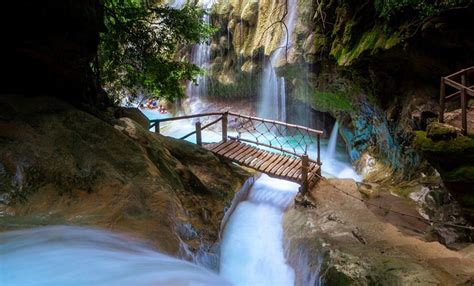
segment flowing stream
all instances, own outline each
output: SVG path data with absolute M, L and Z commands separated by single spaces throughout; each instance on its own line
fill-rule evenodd
M 188 262 L 167 256 L 158 252 L 148 245 L 109 232 L 88 228 L 60 226 L 61 227 L 46 227 L 34 229 L 0 233 L 0 285 L 6 286 L 21 285 L 66 285 L 70 286 L 99 285 L 170 285 L 180 286 L 231 285 L 231 284 L 210 271 Z
M 236 285 L 244 286 L 261 285 L 275 286 L 279 285 L 286 286 L 294 285 L 295 277 L 294 271 L 286 262 L 283 250 L 283 230 L 281 222 L 284 210 L 292 203 L 300 185 L 286 181 L 275 179 L 263 175 L 254 183 L 247 200 L 240 203 L 231 216 L 224 231 L 221 247 L 220 274 Z

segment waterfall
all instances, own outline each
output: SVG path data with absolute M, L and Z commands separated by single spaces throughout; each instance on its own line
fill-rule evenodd
M 286 78 L 282 77 L 280 79 L 280 112 L 279 121 L 286 122 L 286 88 L 285 79 Z
M 282 285 L 294 285 L 295 279 L 295 272 L 287 263 L 284 255 L 282 218 L 284 212 L 293 201 L 298 189 L 298 185 L 291 182 L 271 178 L 263 174 L 254 184 L 250 190 L 247 200 L 239 203 L 230 217 L 224 230 L 221 248 L 220 275 L 237 286 L 256 285 L 265 286 Z
M 328 143 L 326 159 L 329 160 L 333 160 L 336 153 L 337 139 L 338 135 L 339 125 L 337 121 L 336 121 L 331 132 L 330 138 Z
M 1 285 L 7 286 L 14 285 L 147 285 L 200 285 L 230 285 L 229 283 L 210 271 L 188 262 L 167 256 L 156 251 L 150 246 L 109 232 L 88 228 L 61 226 L 56 226 L 0 233 L 0 277 Z
M 196 79 L 196 83 L 190 81 L 187 83 L 186 94 L 189 100 L 190 105 L 191 109 L 191 113 L 199 113 L 202 109 L 201 97 L 207 95 L 208 85 L 208 79 L 207 74 L 202 74 L 204 75 L 199 75 Z M 211 53 L 210 43 L 207 42 L 203 43 L 197 44 L 192 47 L 191 54 L 190 62 L 193 64 L 206 71 L 208 70 L 210 62 L 210 51 Z M 209 10 L 212 6 L 214 0 L 200 0 L 199 4 L 203 9 Z M 203 21 L 210 24 L 210 18 L 208 14 L 203 15 Z
M 276 74 L 275 67 L 276 63 L 283 55 L 286 56 L 286 50 L 291 48 L 292 43 L 291 38 L 296 22 L 296 13 L 297 11 L 296 0 L 288 0 L 288 13 L 285 20 L 285 25 L 286 23 L 288 34 L 284 29 L 283 33 L 284 35 L 281 40 L 278 48 L 274 50 L 270 58 L 265 64 L 263 72 L 259 94 L 259 102 L 258 115 L 261 117 L 275 120 L 286 121 L 286 95 L 284 90 L 285 86 L 284 77 L 278 78 Z

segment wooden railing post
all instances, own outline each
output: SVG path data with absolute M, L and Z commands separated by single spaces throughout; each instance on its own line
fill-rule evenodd
M 227 137 L 228 137 L 227 133 L 228 125 L 228 113 L 227 111 L 223 113 L 222 118 L 222 142 L 227 142 Z
M 319 134 L 317 134 L 317 164 L 320 165 L 321 165 L 320 154 L 320 139 L 321 135 Z
M 301 157 L 301 186 L 300 190 L 303 195 L 308 191 L 308 176 L 309 162 L 309 158 L 307 154 L 303 154 Z
M 195 123 L 196 133 L 196 144 L 200 146 L 202 146 L 202 141 L 201 126 L 201 122 L 199 121 Z
M 439 121 L 440 123 L 444 123 L 444 119 L 445 103 L 445 95 L 446 97 L 445 90 L 445 84 L 444 77 L 441 78 L 440 87 L 440 106 Z
M 160 134 L 160 123 L 158 120 L 155 124 L 155 133 Z
M 462 119 L 462 131 L 463 135 L 467 135 L 467 105 L 466 88 L 465 89 L 466 83 L 466 79 L 464 73 L 461 77 L 461 83 L 463 86 L 462 90 L 461 91 L 461 99 Z

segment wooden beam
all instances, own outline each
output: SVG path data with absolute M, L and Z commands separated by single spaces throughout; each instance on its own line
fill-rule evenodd
M 209 113 L 205 113 L 189 115 L 176 117 L 165 118 L 159 119 L 155 119 L 149 121 L 151 122 L 163 122 L 179 120 L 185 119 L 189 119 L 193 118 L 209 116 L 222 115 L 222 112 L 211 112 Z
M 201 122 L 199 121 L 195 123 L 196 135 L 196 144 L 200 146 L 202 146 L 202 141 L 201 126 Z
M 222 116 L 222 142 L 226 142 L 227 141 L 227 137 L 228 119 L 228 112 L 224 112 Z
M 308 191 L 308 175 L 309 159 L 307 154 L 305 154 L 301 156 L 301 163 L 302 161 L 301 168 L 301 185 L 300 189 L 303 195 Z
M 467 130 L 468 132 L 467 125 L 467 99 L 466 90 L 464 87 L 461 91 L 461 97 L 462 123 L 462 131 L 463 135 L 467 135 Z M 462 75 L 461 77 L 461 81 L 464 86 L 466 81 L 465 75 Z
M 444 77 L 442 77 L 440 83 L 440 106 L 439 121 L 440 123 L 444 123 L 444 119 L 445 103 L 445 94 L 446 96 L 445 87 L 445 82 Z

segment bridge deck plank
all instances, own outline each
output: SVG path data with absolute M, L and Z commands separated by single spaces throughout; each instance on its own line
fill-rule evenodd
M 226 147 L 222 149 L 218 152 L 216 153 L 222 156 L 227 158 L 226 154 L 228 154 L 234 149 L 240 147 L 239 143 L 233 142 Z
M 289 173 L 295 170 L 299 164 L 300 164 L 301 160 L 300 158 L 295 158 L 293 162 L 285 169 L 281 175 L 286 178 L 289 177 Z
M 261 149 L 257 146 L 247 144 L 234 140 L 228 140 L 224 142 L 204 145 L 206 148 L 217 155 L 247 167 L 249 167 L 272 176 L 300 183 L 302 175 L 301 172 L 301 158 L 287 155 L 274 153 L 266 150 Z M 311 187 L 318 180 L 318 175 L 320 172 L 320 167 L 315 161 L 310 161 L 308 169 L 308 182 Z
M 238 147 L 233 149 L 234 150 L 229 151 L 229 154 L 227 155 L 228 159 L 235 160 L 235 158 L 243 152 L 247 147 L 247 145 L 245 144 L 239 144 L 239 146 Z
M 295 158 L 293 157 L 289 157 L 287 161 L 278 168 L 275 172 L 276 175 L 278 176 L 282 176 L 286 170 L 288 170 L 295 161 Z
M 242 159 L 244 158 L 248 158 L 249 154 L 256 152 L 254 148 L 252 146 L 245 144 L 246 145 L 244 149 L 241 151 L 239 155 L 235 157 L 235 161 L 241 163 Z
M 257 148 L 252 148 L 255 150 L 252 152 L 248 153 L 245 157 L 241 159 L 242 164 L 246 165 L 250 167 L 251 167 L 256 164 L 257 161 L 258 163 L 258 157 L 262 154 L 262 150 L 260 150 Z
M 250 153 L 247 157 L 241 160 L 242 162 L 242 164 L 247 165 L 251 167 L 257 162 L 259 157 L 263 152 L 264 151 L 257 149 L 259 148 L 255 148 L 255 152 Z

